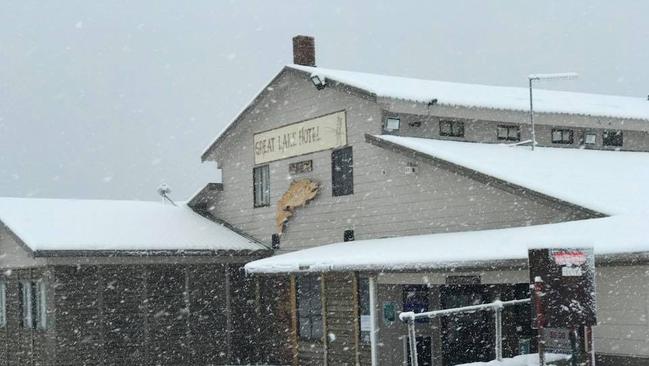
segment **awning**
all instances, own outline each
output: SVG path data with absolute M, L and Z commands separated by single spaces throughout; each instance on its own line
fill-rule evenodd
M 553 247 L 594 247 L 597 260 L 602 261 L 621 260 L 632 263 L 647 259 L 649 254 L 649 231 L 645 215 L 621 215 L 610 217 L 553 224 L 503 229 L 387 238 L 330 244 L 266 258 L 248 263 L 245 267 L 247 273 L 288 273 L 309 272 L 364 271 L 380 272 L 436 270 L 455 268 L 475 268 L 496 269 L 514 265 L 526 266 L 528 248 L 544 246 Z

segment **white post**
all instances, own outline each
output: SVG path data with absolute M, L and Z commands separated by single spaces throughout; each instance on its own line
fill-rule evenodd
M 495 346 L 496 360 L 502 361 L 502 307 L 497 307 L 495 310 Z
M 415 318 L 410 318 L 408 322 L 408 332 L 410 351 L 410 356 L 411 366 L 418 366 L 418 358 L 416 344 L 417 344 L 416 339 Z
M 379 366 L 378 355 L 378 350 L 377 335 L 378 329 L 377 308 L 376 310 L 377 304 L 376 276 L 369 276 L 369 294 L 370 316 L 370 335 L 371 357 L 371 366 Z
M 530 110 L 530 117 L 532 141 L 531 146 L 531 150 L 534 150 L 536 142 L 535 131 L 534 115 L 533 108 L 533 82 L 534 78 L 530 77 L 529 78 L 529 88 Z

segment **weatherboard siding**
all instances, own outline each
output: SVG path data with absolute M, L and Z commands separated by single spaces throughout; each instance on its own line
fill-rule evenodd
M 358 303 L 353 301 L 357 298 L 353 290 L 355 289 L 354 283 L 355 279 L 352 273 L 332 273 L 328 274 L 324 274 L 324 294 L 326 319 L 327 339 L 327 360 L 329 365 L 338 365 L 343 366 L 356 365 L 357 340 L 358 337 L 356 324 L 358 320 L 356 308 L 357 310 Z
M 288 222 L 281 239 L 280 252 L 295 250 L 342 241 L 344 230 L 354 229 L 356 240 L 396 236 L 511 227 L 560 222 L 585 217 L 582 213 L 533 198 L 515 195 L 429 163 L 378 147 L 365 142 L 365 133 L 375 134 L 380 133 L 384 111 L 372 99 L 336 86 L 317 91 L 309 81 L 293 72 L 285 72 L 270 86 L 272 93 L 264 96 L 231 128 L 212 156 L 223 170 L 223 191 L 218 193 L 211 207 L 213 215 L 260 240 L 270 244 L 272 234 L 277 232 L 275 225 L 276 203 L 294 179 L 309 178 L 321 183 L 319 195 L 304 207 L 298 208 Z M 354 194 L 333 198 L 331 187 L 331 150 L 270 162 L 270 207 L 253 208 L 252 171 L 253 167 L 252 136 L 255 132 L 278 127 L 308 118 L 312 118 L 341 110 L 347 111 L 348 144 L 353 148 L 354 170 Z M 313 172 L 290 176 L 289 163 L 313 159 Z M 417 165 L 418 173 L 405 174 L 409 164 Z
M 231 306 L 232 296 L 226 294 L 226 270 L 230 276 L 241 271 L 239 266 L 190 264 L 186 265 L 116 265 L 94 266 L 56 266 L 54 270 L 56 281 L 55 297 L 56 313 L 56 365 L 126 365 L 130 364 L 147 365 L 206 365 L 231 363 L 233 334 L 240 331 L 231 327 L 228 319 L 236 308 L 236 316 L 246 318 L 238 307 Z M 238 288 L 236 296 L 255 298 L 244 288 Z
M 502 117 L 498 120 L 489 120 L 487 116 L 476 116 L 464 113 L 462 108 L 458 108 L 450 118 L 433 114 L 419 114 L 384 112 L 384 119 L 388 117 L 399 117 L 401 122 L 399 131 L 390 133 L 401 136 L 440 139 L 444 140 L 478 142 L 485 143 L 516 143 L 512 141 L 502 141 L 497 139 L 497 126 L 502 125 L 520 126 L 520 141 L 531 140 L 531 131 L 529 123 L 525 120 L 519 120 Z M 536 138 L 538 145 L 562 148 L 578 148 L 582 146 L 581 139 L 586 132 L 593 132 L 597 134 L 596 144 L 587 147 L 605 150 L 613 150 L 617 149 L 633 151 L 649 151 L 649 132 L 645 130 L 633 130 L 623 123 L 617 124 L 608 124 L 593 118 L 588 119 L 582 123 L 575 123 L 570 119 L 560 118 L 545 122 L 550 124 L 536 123 Z M 464 137 L 440 136 L 439 125 L 439 120 L 455 120 L 464 122 Z M 620 129 L 623 133 L 623 147 L 604 146 L 602 140 L 603 130 Z M 573 131 L 573 144 L 558 144 L 552 142 L 552 131 L 554 129 L 569 129 Z M 415 122 L 419 122 L 419 128 L 411 124 Z
M 598 324 L 594 329 L 595 352 L 606 355 L 619 356 L 649 357 L 649 266 L 643 265 L 632 266 L 598 267 L 597 280 Z M 644 362 L 648 362 L 645 357 Z
M 524 125 L 530 125 L 529 110 L 519 111 L 487 108 L 441 105 L 437 104 L 432 106 L 423 103 L 380 97 L 377 101 L 386 110 L 396 113 L 404 113 L 425 116 L 429 115 L 447 118 L 461 118 L 478 121 L 497 121 L 507 123 L 520 123 Z M 535 112 L 534 117 L 535 124 L 551 126 L 568 126 L 574 128 L 608 128 L 649 132 L 649 125 L 648 120 L 571 114 L 563 113 L 541 113 Z

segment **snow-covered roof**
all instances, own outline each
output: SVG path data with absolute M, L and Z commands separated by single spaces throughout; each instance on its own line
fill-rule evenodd
M 288 65 L 288 67 L 310 73 L 364 90 L 378 96 L 427 103 L 436 98 L 438 104 L 520 111 L 529 111 L 529 92 L 528 88 L 484 85 L 418 79 L 312 67 L 297 65 Z M 534 88 L 534 108 L 536 112 L 561 113 L 609 117 L 649 120 L 649 102 L 645 98 L 546 90 Z
M 528 256 L 528 248 L 545 246 L 552 247 L 594 247 L 595 253 L 598 257 L 621 254 L 649 252 L 649 239 L 646 216 L 642 215 L 621 215 L 605 218 L 584 220 L 553 224 L 493 230 L 435 234 L 366 240 L 339 243 L 316 247 L 266 258 L 245 264 L 245 269 L 249 273 L 319 272 L 364 270 L 373 271 L 386 271 L 440 269 L 463 267 L 495 267 L 500 262 L 515 260 L 525 261 Z
M 242 251 L 253 251 L 267 248 L 241 235 L 196 213 L 184 204 L 176 206 L 160 202 L 103 200 L 42 199 L 34 198 L 0 198 L 0 221 L 34 252 L 43 251 Z
M 481 266 L 492 267 L 502 263 L 526 260 L 529 247 L 593 247 L 598 256 L 636 254 L 644 256 L 649 255 L 649 229 L 646 223 L 649 216 L 649 153 L 552 148 L 537 147 L 533 152 L 529 147 L 449 141 L 382 135 L 374 138 L 473 170 L 570 203 L 613 216 L 609 217 L 535 226 L 490 230 L 398 237 L 331 244 L 254 261 L 246 265 L 246 271 L 253 273 L 342 271 L 357 270 L 391 271 Z
M 632 152 L 538 147 L 533 151 L 527 146 L 517 146 L 449 141 L 430 139 L 381 135 L 376 138 L 458 165 L 465 167 L 573 204 L 609 215 L 632 213 L 649 212 L 649 152 Z

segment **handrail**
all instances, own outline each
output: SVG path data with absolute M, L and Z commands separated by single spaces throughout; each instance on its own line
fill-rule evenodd
M 495 310 L 510 305 L 514 305 L 531 302 L 530 297 L 525 299 L 520 299 L 508 301 L 503 301 L 497 300 L 491 303 L 474 305 L 456 308 L 445 309 L 426 312 L 419 313 L 411 312 L 403 312 L 399 314 L 400 321 L 406 322 L 409 320 L 415 320 L 425 318 L 431 318 L 448 315 L 456 313 L 472 312 L 484 310 Z

